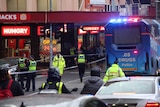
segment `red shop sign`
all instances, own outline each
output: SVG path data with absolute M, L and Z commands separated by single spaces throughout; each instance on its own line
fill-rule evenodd
M 30 26 L 2 26 L 1 30 L 2 34 L 2 36 L 30 36 Z
M 0 22 L 1 20 L 4 21 L 19 21 L 30 20 L 30 14 L 22 13 L 0 13 Z

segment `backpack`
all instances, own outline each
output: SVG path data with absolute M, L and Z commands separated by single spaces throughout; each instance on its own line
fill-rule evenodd
M 8 84 L 6 89 L 0 89 L 0 100 L 8 98 L 13 97 L 13 95 L 10 89 L 10 88 L 12 84 L 13 80 L 11 79 Z

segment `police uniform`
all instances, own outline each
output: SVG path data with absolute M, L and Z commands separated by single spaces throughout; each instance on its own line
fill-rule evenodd
M 109 70 L 107 70 L 105 75 L 103 79 L 104 82 L 106 82 L 111 79 L 113 78 L 120 77 L 125 77 L 125 74 L 122 70 L 117 63 L 118 62 L 114 62 L 114 64 L 112 64 L 112 66 L 107 69 Z
M 62 76 L 64 72 L 64 68 L 66 67 L 66 64 L 65 60 L 62 55 L 58 54 L 60 55 L 55 55 L 53 59 L 53 63 L 52 61 L 53 66 L 59 69 L 60 75 L 61 76 Z
M 75 57 L 76 50 L 73 46 L 71 49 L 70 47 L 70 64 L 68 65 L 72 66 L 75 65 L 74 59 Z
M 79 56 L 78 57 L 77 60 L 79 72 L 80 82 L 84 81 L 83 80 L 83 78 L 85 71 L 85 64 L 86 60 L 85 59 L 85 55 L 81 53 L 77 55 Z
M 57 83 L 51 82 L 44 82 L 46 83 L 42 83 L 41 90 L 48 89 L 56 89 L 58 94 L 67 93 L 65 94 L 70 94 L 71 93 L 66 87 L 63 82 L 55 82 Z
M 32 90 L 35 91 L 35 76 L 36 76 L 35 72 L 31 73 L 27 73 L 27 80 L 26 87 L 26 91 L 29 91 L 30 87 L 30 83 L 32 80 Z M 29 62 L 29 68 L 28 72 L 36 71 L 37 63 L 35 60 L 31 59 Z
M 60 81 L 59 69 L 55 68 L 50 68 L 48 72 L 48 77 L 46 82 L 44 84 L 43 82 L 40 88 L 40 90 L 49 89 L 56 89 L 58 93 L 59 94 L 66 93 L 70 94 L 71 93 L 66 87 L 64 83 Z
M 20 72 L 27 71 L 27 64 L 26 60 L 28 59 L 25 58 L 19 58 L 18 64 L 18 68 Z M 20 74 L 19 77 L 21 86 L 24 90 L 25 87 L 24 86 L 24 77 L 27 75 L 25 74 Z

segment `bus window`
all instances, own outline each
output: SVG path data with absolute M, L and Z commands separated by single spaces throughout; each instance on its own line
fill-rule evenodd
M 140 43 L 140 38 L 141 34 L 140 36 L 140 30 L 138 26 L 131 27 L 125 26 L 117 26 L 119 27 L 115 27 L 113 30 L 114 34 L 114 43 L 118 45 L 125 45 L 136 44 Z

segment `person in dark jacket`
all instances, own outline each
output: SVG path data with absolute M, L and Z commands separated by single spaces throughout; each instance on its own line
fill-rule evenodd
M 59 70 L 56 68 L 49 68 L 48 73 L 48 77 L 46 82 L 42 83 L 41 87 L 40 88 L 39 87 L 40 91 L 44 89 L 56 89 L 58 93 L 58 94 L 67 93 L 65 94 L 70 94 L 71 93 L 67 88 L 63 82 L 61 82 L 60 77 Z
M 101 69 L 99 66 L 96 66 L 92 68 L 90 73 L 91 77 L 87 79 L 89 80 L 85 81 L 84 86 L 80 94 L 88 94 L 95 95 L 95 94 L 98 90 L 103 84 L 103 81 L 101 77 L 100 79 L 100 75 Z
M 8 69 L 6 68 L 0 68 L 0 89 L 2 90 L 7 88 L 5 87 L 7 87 L 10 80 L 12 79 L 9 73 L 8 74 Z M 24 95 L 24 94 L 23 90 L 21 86 L 18 82 L 13 80 L 12 84 L 11 85 L 10 89 L 13 95 L 13 96 L 17 96 Z

